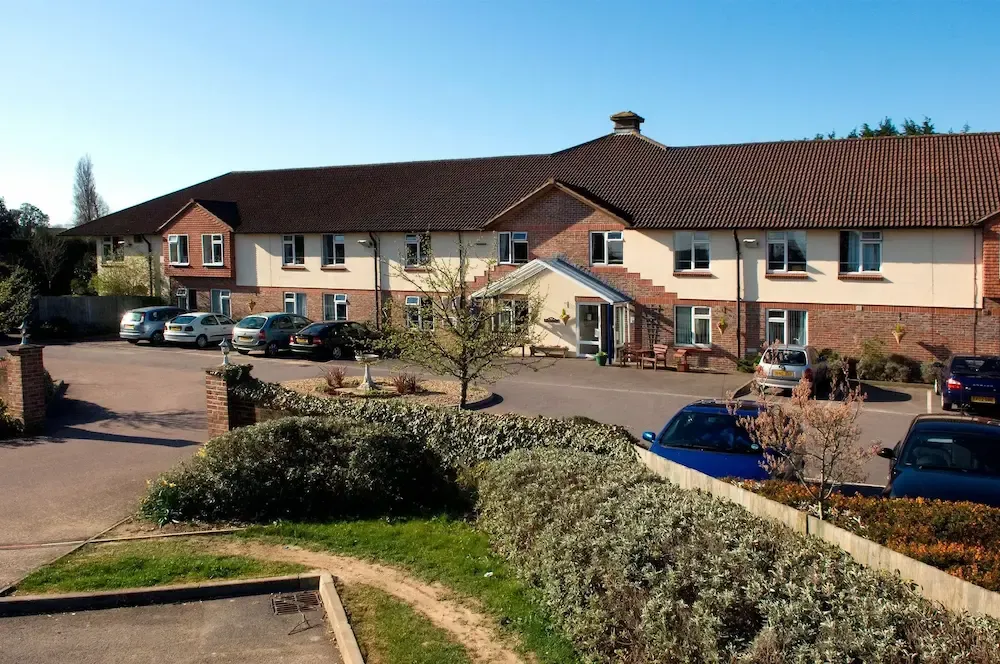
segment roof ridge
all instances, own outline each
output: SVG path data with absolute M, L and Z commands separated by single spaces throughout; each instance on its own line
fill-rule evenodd
M 476 161 L 536 158 L 551 156 L 544 153 L 529 154 L 499 155 L 489 156 L 414 160 L 404 160 L 384 162 L 373 162 L 319 166 L 309 166 L 266 169 L 230 171 L 237 174 L 268 173 L 298 171 L 333 170 L 338 169 L 376 167 L 401 165 L 447 163 L 469 162 Z
M 800 139 L 784 139 L 764 141 L 757 141 L 726 143 L 716 143 L 670 146 L 675 149 L 684 149 L 764 145 L 783 145 L 795 143 L 834 145 L 850 142 L 860 141 L 869 142 L 878 142 L 891 140 L 912 139 L 941 140 L 949 138 L 956 139 L 968 137 L 979 137 L 983 136 L 1000 137 L 1000 131 L 985 132 L 950 133 L 923 135 L 909 135 L 862 137 L 827 139 L 804 138 Z

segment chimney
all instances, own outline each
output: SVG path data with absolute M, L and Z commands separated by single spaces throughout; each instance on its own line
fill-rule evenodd
M 641 134 L 640 125 L 644 122 L 644 118 L 633 112 L 629 111 L 623 111 L 615 114 L 609 117 L 614 123 L 614 133 L 619 134 L 632 133 Z

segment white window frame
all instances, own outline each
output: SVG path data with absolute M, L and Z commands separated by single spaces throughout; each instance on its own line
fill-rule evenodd
M 305 243 L 304 235 L 298 234 L 282 235 L 282 266 L 297 265 L 304 265 Z M 302 251 L 301 256 L 295 247 L 301 237 Z M 285 248 L 291 246 L 291 261 L 288 260 L 288 254 L 285 250 Z
M 305 293 L 289 291 L 283 293 L 283 311 L 285 314 L 296 315 L 306 317 L 307 298 Z M 288 306 L 291 302 L 292 310 L 288 311 Z
M 528 320 L 530 303 L 525 299 L 501 299 L 498 304 L 496 319 L 496 328 L 502 330 L 515 330 L 518 323 L 518 308 L 523 309 L 523 316 L 524 320 Z
M 771 323 L 781 323 L 783 332 L 782 339 L 775 341 L 778 343 L 808 346 L 808 325 L 809 319 L 807 310 L 794 310 L 768 309 L 766 313 L 765 330 L 768 344 L 773 343 L 770 338 L 769 327 Z M 798 314 L 802 314 L 804 323 L 802 327 L 805 338 L 797 341 L 789 339 L 789 332 L 790 328 L 789 319 L 789 314 Z
M 624 238 L 623 231 L 590 231 L 589 238 L 588 251 L 590 255 L 590 265 L 624 265 Z M 593 254 L 594 240 L 594 236 L 601 236 L 603 247 L 603 258 L 599 260 L 595 259 Z M 621 244 L 621 260 L 611 262 L 609 249 L 612 242 L 616 242 Z
M 423 303 L 420 296 L 406 296 L 404 303 L 405 304 L 406 328 L 414 330 L 426 330 L 430 331 L 434 329 L 434 324 L 433 313 L 429 318 L 425 318 L 424 311 L 430 307 L 429 298 L 424 298 L 429 301 Z M 416 325 L 413 324 L 410 315 L 410 309 L 416 308 Z
M 676 231 L 674 237 L 674 272 L 705 272 L 711 270 L 711 233 L 704 231 Z M 705 266 L 698 266 L 697 253 L 699 247 L 704 248 L 708 258 Z M 681 264 L 679 256 L 681 250 L 689 250 L 691 258 L 687 267 Z
M 168 261 L 170 265 L 177 266 L 186 266 L 190 265 L 189 248 L 189 239 L 187 234 L 170 234 L 168 237 Z M 180 249 L 181 245 L 181 238 L 183 238 L 184 255 L 182 260 Z M 175 248 L 176 250 L 176 259 L 175 256 Z
M 201 237 L 203 256 L 203 266 L 210 267 L 224 266 L 224 236 L 221 234 L 202 234 Z M 218 261 L 214 260 L 216 246 L 218 249 Z
M 341 266 L 345 265 L 346 259 L 346 247 L 345 236 L 341 234 L 324 234 L 322 237 L 322 266 Z M 328 238 L 331 246 L 328 248 Z M 332 248 L 332 254 L 327 250 Z
M 125 257 L 125 241 L 123 237 L 119 236 L 104 236 L 102 239 L 102 264 L 123 262 Z
M 498 234 L 498 243 L 497 258 L 499 264 L 523 264 L 529 262 L 528 243 L 528 233 L 520 231 L 503 231 Z M 515 249 L 523 244 L 524 252 L 524 258 L 517 258 Z M 502 256 L 501 248 L 506 247 L 507 255 L 506 261 Z
M 846 230 L 841 230 L 840 234 L 846 233 L 857 234 L 859 239 L 858 271 L 843 270 L 844 261 L 839 260 L 838 267 L 840 274 L 859 274 L 863 273 L 876 274 L 881 273 L 881 268 L 884 261 L 883 244 L 883 235 L 882 231 Z M 879 245 L 879 265 L 877 269 L 866 269 L 864 260 L 865 248 L 866 245 Z M 838 234 L 838 254 L 840 245 Z M 838 255 L 838 259 L 843 258 Z
M 682 347 L 710 348 L 712 344 L 712 314 L 711 307 L 694 305 L 675 305 L 674 310 L 674 340 L 675 346 Z M 689 309 L 688 315 L 690 316 L 690 326 L 692 337 L 691 342 L 685 341 L 679 341 L 677 337 L 678 331 L 677 321 L 680 315 L 680 309 Z M 697 341 L 697 328 L 696 324 L 698 320 L 707 320 L 708 339 L 701 342 Z
M 341 294 L 325 293 L 323 296 L 323 320 L 344 321 L 349 320 L 348 315 L 348 300 L 346 294 Z M 339 314 L 342 306 L 343 316 Z M 331 311 L 333 315 L 330 315 Z
M 806 244 L 806 231 L 768 231 L 766 235 L 766 239 L 765 268 L 767 273 L 789 273 L 794 274 L 806 272 L 808 263 L 808 253 L 806 253 L 806 260 L 802 265 L 802 269 L 790 269 L 789 264 L 789 255 L 788 251 L 789 243 L 788 238 L 790 233 L 800 233 L 803 240 L 802 244 L 804 251 L 808 252 Z M 772 268 L 770 264 L 770 250 L 772 245 L 782 245 L 783 262 L 781 268 Z
M 416 234 L 406 234 L 404 240 L 404 267 L 411 268 L 424 266 L 430 261 L 430 233 L 418 233 Z M 415 260 L 411 261 L 410 254 L 410 247 L 415 245 Z
M 213 313 L 225 316 L 231 318 L 231 291 L 228 289 L 211 289 L 210 294 L 210 308 Z M 216 307 L 216 294 L 218 294 L 219 304 L 218 310 Z
M 185 311 L 189 309 L 188 293 L 188 289 L 185 287 L 180 287 L 175 291 L 175 295 L 177 306 Z

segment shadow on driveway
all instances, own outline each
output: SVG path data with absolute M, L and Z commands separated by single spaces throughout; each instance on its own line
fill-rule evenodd
M 864 395 L 866 403 L 892 403 L 905 402 L 914 400 L 914 395 L 908 391 L 897 390 L 884 386 L 862 383 L 862 394 Z

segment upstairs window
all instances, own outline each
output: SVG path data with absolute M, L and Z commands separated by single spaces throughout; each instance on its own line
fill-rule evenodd
M 188 246 L 188 235 L 168 235 L 168 256 L 170 265 L 179 265 L 184 266 L 189 265 Z
M 322 265 L 327 266 L 341 266 L 345 264 L 346 251 L 345 250 L 345 239 L 344 235 L 339 235 L 327 234 L 323 236 L 323 258 Z
M 840 231 L 840 273 L 878 272 L 881 270 L 882 256 L 882 231 Z
M 592 231 L 590 235 L 591 265 L 623 265 L 623 233 L 619 231 Z
M 674 254 L 674 271 L 681 271 L 698 270 L 705 271 L 710 270 L 710 234 L 706 232 L 698 232 L 683 231 L 675 233 Z
M 347 294 L 324 294 L 324 320 L 337 321 L 348 321 Z
M 806 272 L 806 231 L 773 231 L 767 233 L 767 272 Z
M 203 255 L 203 266 L 223 266 L 223 234 L 215 234 L 207 235 L 201 235 Z
M 528 236 L 527 232 L 500 232 L 498 235 L 498 262 L 501 264 L 519 264 L 528 262 Z
M 415 267 L 425 265 L 430 261 L 430 235 L 426 234 L 409 234 L 405 236 L 405 267 Z
M 105 236 L 102 240 L 102 263 L 120 262 L 124 260 L 124 252 L 125 246 L 123 238 L 118 236 Z
M 284 313 L 293 314 L 301 316 L 306 316 L 306 293 L 285 292 L 284 295 Z
M 711 346 L 711 307 L 676 306 L 674 310 L 675 318 L 675 345 L 680 346 Z
M 405 300 L 405 310 L 407 327 L 411 329 L 424 330 L 434 330 L 434 323 L 432 304 L 429 297 L 422 298 L 418 296 L 407 296 Z
M 284 235 L 282 239 L 283 250 L 282 265 L 303 265 L 305 252 L 304 243 L 304 235 Z

